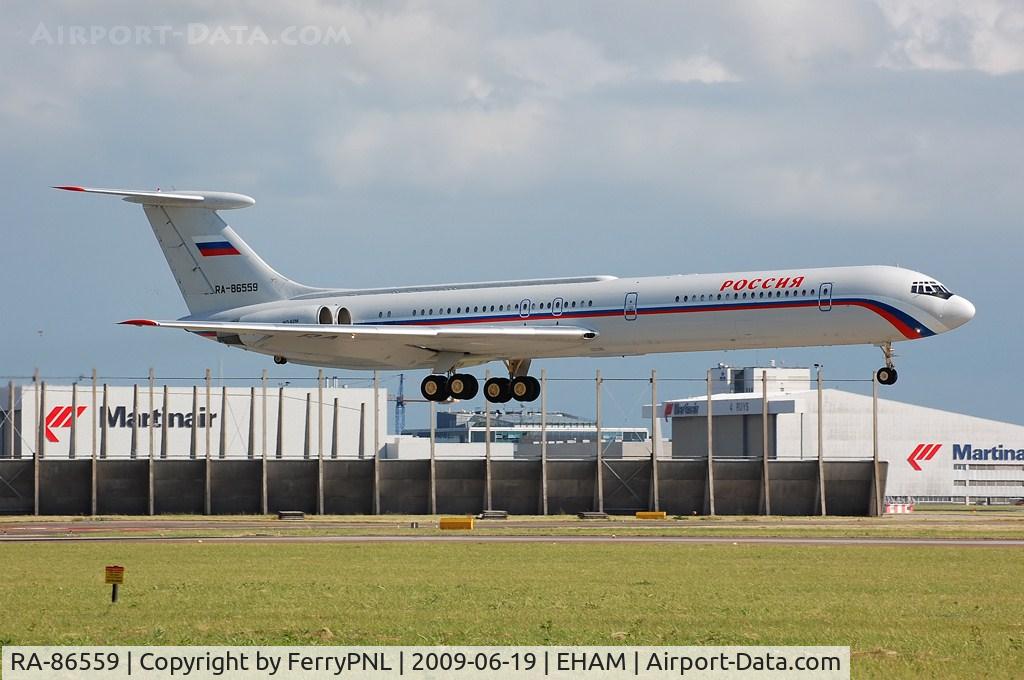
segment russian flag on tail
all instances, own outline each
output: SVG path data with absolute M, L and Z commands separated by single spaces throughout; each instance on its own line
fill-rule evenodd
M 214 236 L 202 236 L 193 238 L 197 248 L 202 256 L 206 257 L 230 255 L 240 255 L 240 251 L 229 241 L 222 236 L 216 235 Z

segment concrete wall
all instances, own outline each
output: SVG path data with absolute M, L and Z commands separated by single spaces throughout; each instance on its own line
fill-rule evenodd
M 97 460 L 95 464 L 98 514 L 147 514 L 149 510 L 149 477 L 152 464 L 154 513 L 202 514 L 205 509 L 208 469 L 210 509 L 213 514 L 259 513 L 262 505 L 263 461 L 215 460 Z M 380 486 L 374 490 L 374 460 L 323 460 L 324 512 L 331 514 L 372 514 L 375 493 L 379 494 L 381 513 L 428 514 L 430 509 L 430 461 L 421 460 L 378 460 Z M 90 514 L 92 501 L 92 460 L 46 460 L 39 463 L 39 514 Z M 479 513 L 486 508 L 486 462 L 482 460 L 439 460 L 435 461 L 437 509 L 440 514 Z M 660 509 L 679 516 L 707 512 L 710 498 L 706 460 L 658 460 Z M 542 506 L 541 461 L 530 460 L 491 461 L 490 469 L 492 508 L 516 514 L 537 514 Z M 268 511 L 300 510 L 313 514 L 317 509 L 319 468 L 316 460 L 267 460 L 266 465 Z M 769 461 L 769 479 L 773 515 L 816 515 L 819 510 L 817 461 Z M 760 514 L 764 508 L 762 469 L 760 460 L 723 460 L 714 462 L 716 514 Z M 568 514 L 599 509 L 596 461 L 548 461 L 548 513 Z M 864 515 L 873 511 L 872 463 L 863 461 L 829 461 L 823 466 L 828 514 Z M 650 460 L 605 460 L 602 474 L 604 509 L 611 514 L 627 514 L 650 508 L 652 471 Z M 0 460 L 0 513 L 31 514 L 34 509 L 34 460 Z M 882 463 L 880 472 L 884 489 L 886 466 Z
M 381 460 L 380 465 L 380 492 L 381 514 L 430 514 L 429 480 L 430 470 L 429 460 Z
M 538 514 L 541 510 L 541 461 L 493 461 L 491 470 L 492 474 L 492 503 L 493 509 L 505 510 L 513 514 Z
M 154 465 L 154 511 L 158 514 L 200 514 L 204 512 L 205 483 L 205 461 L 179 460 L 166 460 Z M 101 470 L 107 462 L 101 462 L 96 466 Z
M 324 462 L 324 511 L 329 514 L 373 514 L 373 460 L 333 460 Z
M 91 513 L 91 461 L 66 460 L 62 461 L 49 461 L 40 466 L 40 514 L 51 515 L 82 515 Z M 31 469 L 27 478 L 31 481 Z M 47 489 L 47 493 L 42 493 L 43 489 Z
M 437 509 L 440 514 L 455 514 L 478 513 L 484 509 L 485 480 L 485 460 L 459 461 L 435 461 L 437 478 L 436 480 Z
M 34 476 L 32 460 L 0 460 L 0 513 L 7 514 L 32 514 L 34 506 Z

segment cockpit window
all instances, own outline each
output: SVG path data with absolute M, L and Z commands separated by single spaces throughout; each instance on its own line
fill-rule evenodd
M 944 299 L 950 299 L 954 294 L 944 286 L 934 281 L 920 281 L 912 283 L 911 292 L 914 294 L 928 295 Z

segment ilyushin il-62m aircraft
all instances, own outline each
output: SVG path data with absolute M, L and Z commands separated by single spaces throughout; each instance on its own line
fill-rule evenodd
M 490 402 L 531 401 L 540 395 L 539 381 L 528 373 L 533 359 L 588 356 L 602 357 L 713 350 L 868 344 L 882 348 L 886 364 L 876 372 L 878 383 L 889 385 L 896 381 L 892 343 L 923 338 L 956 329 L 974 317 L 975 307 L 930 276 L 910 270 L 886 266 L 862 266 L 631 278 L 592 276 L 362 289 L 317 288 L 298 283 L 273 270 L 223 220 L 218 211 L 252 206 L 256 201 L 242 194 L 201 191 L 137 191 L 61 186 L 64 190 L 121 196 L 125 201 L 141 204 L 189 309 L 189 315 L 174 321 L 132 319 L 124 324 L 181 329 L 232 346 L 272 356 L 274 361 L 350 369 L 429 369 L 420 389 L 426 400 L 471 399 L 479 392 L 479 381 L 464 368 L 503 361 L 509 375 L 489 379 L 482 388 Z

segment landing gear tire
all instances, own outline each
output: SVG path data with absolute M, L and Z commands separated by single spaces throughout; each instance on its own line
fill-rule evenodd
M 287 363 L 287 358 L 283 356 L 277 355 L 276 354 L 273 358 L 274 362 L 279 365 L 282 365 Z
M 429 401 L 439 402 L 444 401 L 449 398 L 449 381 L 445 376 L 439 375 L 429 375 L 421 382 L 421 393 L 424 398 Z
M 448 390 L 451 398 L 459 400 L 471 400 L 479 393 L 479 384 L 476 378 L 469 374 L 455 374 L 448 379 Z
M 898 378 L 898 374 L 895 368 L 883 367 L 876 372 L 876 378 L 879 384 L 888 386 L 896 383 Z
M 510 379 L 497 377 L 487 380 L 484 386 L 484 393 L 487 400 L 492 403 L 506 403 L 513 397 L 510 385 Z
M 510 386 L 512 397 L 521 402 L 530 402 L 536 400 L 540 395 L 541 388 L 538 380 L 530 376 L 521 376 L 511 379 Z

